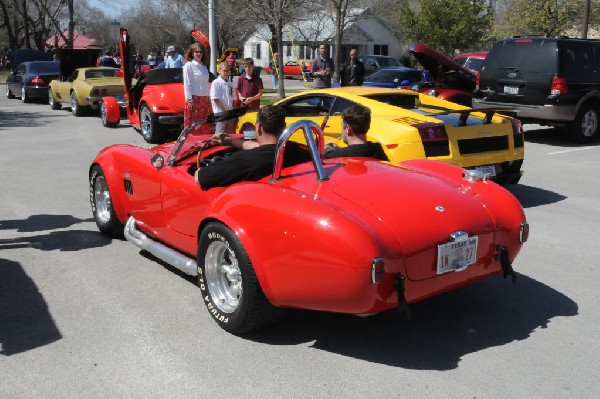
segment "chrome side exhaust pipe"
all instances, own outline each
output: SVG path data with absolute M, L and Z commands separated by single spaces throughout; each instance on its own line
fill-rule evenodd
M 135 219 L 130 217 L 125 226 L 124 235 L 127 240 L 138 247 L 148 252 L 167 263 L 189 275 L 195 276 L 198 274 L 197 269 L 197 262 L 189 257 L 150 238 L 145 234 L 138 230 L 135 225 Z

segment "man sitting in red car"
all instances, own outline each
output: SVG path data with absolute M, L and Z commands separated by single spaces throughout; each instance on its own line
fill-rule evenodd
M 349 146 L 341 148 L 337 148 L 333 146 L 327 146 L 324 156 L 325 159 L 341 157 L 369 157 L 384 161 L 389 161 L 380 143 L 371 142 L 367 140 L 367 133 L 370 127 L 371 117 L 370 109 L 362 105 L 356 104 L 344 110 L 342 117 L 342 140 Z
M 252 148 L 240 151 L 198 169 L 195 174 L 195 181 L 205 190 L 215 187 L 224 187 L 240 181 L 254 181 L 262 179 L 273 172 L 275 157 L 276 145 L 279 138 L 286 126 L 285 121 L 285 111 L 280 107 L 271 105 L 260 108 L 257 115 L 256 130 L 256 145 Z M 311 155 L 294 142 L 288 140 L 285 151 L 283 166 L 286 167 L 309 161 Z M 226 137 L 222 139 L 222 144 L 231 144 Z

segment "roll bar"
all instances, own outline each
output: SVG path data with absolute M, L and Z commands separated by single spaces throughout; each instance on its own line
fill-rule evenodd
M 281 171 L 283 167 L 283 160 L 287 143 L 292 134 L 302 128 L 316 172 L 318 181 L 325 181 L 329 179 L 326 173 L 321 160 L 324 152 L 324 135 L 319 125 L 312 121 L 308 120 L 301 120 L 295 122 L 285 129 L 279 138 L 276 147 L 275 162 L 274 164 L 273 175 L 270 181 L 275 182 L 281 178 Z

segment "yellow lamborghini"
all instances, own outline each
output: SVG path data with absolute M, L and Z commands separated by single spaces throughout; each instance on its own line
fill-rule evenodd
M 368 139 L 382 144 L 391 162 L 395 163 L 409 159 L 426 159 L 442 161 L 468 169 L 476 169 L 488 174 L 489 178 L 501 184 L 513 184 L 518 182 L 522 174 L 521 168 L 524 156 L 524 140 L 522 126 L 518 120 L 498 114 L 494 109 L 476 111 L 470 108 L 409 90 L 359 86 L 312 90 L 288 97 L 276 103 L 285 109 L 288 125 L 299 119 L 311 119 L 323 128 L 327 142 L 342 146 L 346 146 L 341 140 L 342 112 L 351 105 L 361 104 L 371 109 L 372 119 Z M 238 120 L 236 132 L 252 131 L 256 120 L 256 112 L 248 112 Z M 303 137 L 299 135 L 293 139 L 303 142 Z

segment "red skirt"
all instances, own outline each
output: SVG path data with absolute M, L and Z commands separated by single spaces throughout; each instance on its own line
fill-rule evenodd
M 209 98 L 208 96 L 192 96 L 193 102 L 193 107 L 186 102 L 184 113 L 184 128 L 186 128 L 191 124 L 200 120 L 204 119 L 213 112 L 212 109 Z M 214 130 L 214 126 L 210 125 L 202 129 L 205 130 L 209 127 Z M 208 130 L 206 133 L 210 133 Z

